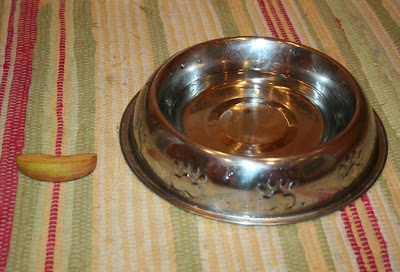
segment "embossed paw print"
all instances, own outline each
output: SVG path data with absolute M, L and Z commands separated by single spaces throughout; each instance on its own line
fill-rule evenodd
M 277 195 L 281 195 L 285 200 L 283 206 L 289 209 L 293 207 L 296 201 L 296 198 L 291 191 L 291 190 L 295 184 L 294 180 L 290 180 L 286 172 L 282 171 L 277 172 L 270 172 L 265 182 L 261 182 L 257 184 L 257 189 L 260 194 L 259 200 L 269 199 Z
M 342 178 L 343 179 L 344 179 L 349 176 L 353 177 L 351 178 L 355 178 L 358 176 L 362 169 L 360 161 L 361 155 L 361 150 L 357 151 L 358 150 L 355 150 L 348 155 L 347 155 L 345 159 L 342 163 L 339 168 L 339 172 Z
M 175 173 L 171 179 L 171 183 L 172 187 L 179 191 L 183 195 L 192 199 L 201 197 L 203 193 L 203 187 L 200 185 L 208 181 L 208 177 L 200 172 L 200 169 L 195 167 L 189 163 L 185 165 L 179 161 L 175 161 Z

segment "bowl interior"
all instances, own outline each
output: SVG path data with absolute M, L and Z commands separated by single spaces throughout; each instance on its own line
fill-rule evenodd
M 201 44 L 190 48 L 178 54 L 162 66 L 153 79 L 154 83 L 150 90 L 155 92 L 161 112 L 172 126 L 187 137 L 200 144 L 216 151 L 232 154 L 250 156 L 289 156 L 311 151 L 317 146 L 330 141 L 348 126 L 356 111 L 358 85 L 344 68 L 328 57 L 312 49 L 295 44 L 272 39 L 256 38 L 236 38 Z

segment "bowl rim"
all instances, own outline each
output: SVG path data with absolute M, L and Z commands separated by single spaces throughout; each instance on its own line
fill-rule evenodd
M 369 115 L 369 107 L 372 113 L 372 108 L 369 104 L 367 99 L 356 79 L 344 66 L 334 59 L 322 52 L 308 46 L 291 41 L 275 38 L 259 36 L 236 36 L 234 37 L 228 37 L 210 40 L 193 45 L 178 52 L 170 57 L 151 75 L 147 87 L 141 91 L 147 90 L 147 96 L 149 100 L 149 105 L 163 124 L 173 135 L 192 148 L 201 151 L 209 153 L 211 152 L 219 156 L 225 157 L 245 159 L 262 162 L 275 161 L 295 161 L 302 160 L 307 157 L 311 157 L 324 152 L 324 150 L 337 146 L 363 118 L 361 115 L 362 111 Z M 155 81 L 161 79 L 162 73 L 166 70 L 168 65 L 178 57 L 186 53 L 191 50 L 215 43 L 222 43 L 234 40 L 251 40 L 254 39 L 262 39 L 286 44 L 304 49 L 320 56 L 326 59 L 337 67 L 354 87 L 352 89 L 355 99 L 355 110 L 351 120 L 342 131 L 333 138 L 309 151 L 299 153 L 287 156 L 271 156 L 267 154 L 256 156 L 249 156 L 238 154 L 233 154 L 213 149 L 199 143 L 182 133 L 170 123 L 162 112 L 159 105 Z M 373 112 L 370 117 L 371 123 L 375 124 Z M 151 94 L 154 94 L 152 98 Z

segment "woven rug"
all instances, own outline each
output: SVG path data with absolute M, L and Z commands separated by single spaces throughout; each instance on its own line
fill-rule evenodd
M 0 271 L 400 271 L 400 49 L 400 2 L 395 0 L 349 0 L 345 1 L 323 0 L 158 0 L 77 0 L 73 1 L 31 0 L 7 0 L 0 3 Z M 388 134 L 389 154 L 385 169 L 376 184 L 356 202 L 330 215 L 302 223 L 279 226 L 243 226 L 215 221 L 188 213 L 171 205 L 147 189 L 131 172 L 124 159 L 119 147 L 119 124 L 125 107 L 158 65 L 171 55 L 187 47 L 206 40 L 239 35 L 277 37 L 310 46 L 327 54 L 341 63 L 354 75 L 382 120 Z M 94 152 L 98 154 L 98 166 L 92 174 L 82 179 L 64 183 L 40 182 L 19 174 L 14 158 L 21 153 L 40 153 L 60 155 Z

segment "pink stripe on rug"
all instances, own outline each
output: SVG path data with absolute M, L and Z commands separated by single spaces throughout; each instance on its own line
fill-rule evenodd
M 364 261 L 361 254 L 361 249 L 356 240 L 353 232 L 351 227 L 351 223 L 348 215 L 344 208 L 339 212 L 341 212 L 341 216 L 346 232 L 347 237 L 353 250 L 355 254 L 357 263 L 360 271 L 367 271 L 365 265 Z
M 286 32 L 278 15 L 275 9 L 275 8 L 272 3 L 271 0 L 267 0 L 268 5 L 271 11 L 275 21 L 277 24 L 279 30 L 283 38 L 283 39 L 287 40 L 289 39 Z
M 64 123 L 63 118 L 63 90 L 65 66 L 66 52 L 66 34 L 65 11 L 65 1 L 61 0 L 60 3 L 59 13 L 60 25 L 59 59 L 57 85 L 57 101 L 56 105 L 57 127 L 56 143 L 55 152 L 57 156 L 61 156 L 62 152 L 61 152 L 63 132 Z M 46 249 L 45 271 L 48 272 L 53 271 L 55 246 L 56 242 L 56 232 L 58 216 L 59 195 L 60 187 L 60 183 L 55 183 L 53 189 L 52 201 L 51 205 L 49 223 L 48 237 Z
M 13 39 L 14 35 L 14 19 L 16 8 L 16 0 L 14 0 L 11 5 L 9 18 L 8 23 L 7 36 L 5 50 L 5 59 L 3 65 L 3 73 L 0 85 L 0 116 L 1 114 L 2 106 L 5 93 L 5 90 L 8 78 L 11 60 L 12 48 Z
M 372 206 L 369 198 L 367 194 L 364 194 L 361 198 L 363 202 L 367 212 L 368 216 L 380 245 L 381 252 L 381 256 L 384 263 L 385 271 L 392 271 L 389 255 L 387 248 L 387 244 L 381 232 L 377 217 L 376 216 Z
M 297 43 L 300 43 L 300 39 L 297 34 L 295 28 L 294 28 L 292 23 L 287 13 L 285 8 L 282 3 L 281 0 L 278 0 L 277 2 L 280 9 L 288 26 L 291 33 Z
M 265 4 L 264 4 L 263 0 L 257 0 L 261 11 L 265 20 L 274 38 L 279 38 L 279 36 L 268 14 L 266 10 Z
M 24 131 L 29 90 L 31 82 L 33 49 L 36 39 L 36 19 L 38 11 L 38 1 L 26 0 L 22 0 L 20 4 L 21 5 L 18 23 L 18 33 L 15 62 L 10 90 L 3 141 L 2 148 L 2 154 L 0 160 L 0 262 L 0 271 L 4 271 L 7 263 L 7 259 L 10 247 L 10 243 L 17 190 L 18 182 L 18 171 L 15 161 L 15 157 L 21 154 L 24 146 Z
M 377 269 L 373 253 L 367 239 L 364 228 L 363 229 L 362 223 L 360 218 L 356 207 L 354 203 L 353 203 L 349 205 L 357 232 L 361 242 L 362 248 L 367 257 L 370 268 L 371 269 L 376 271 Z

